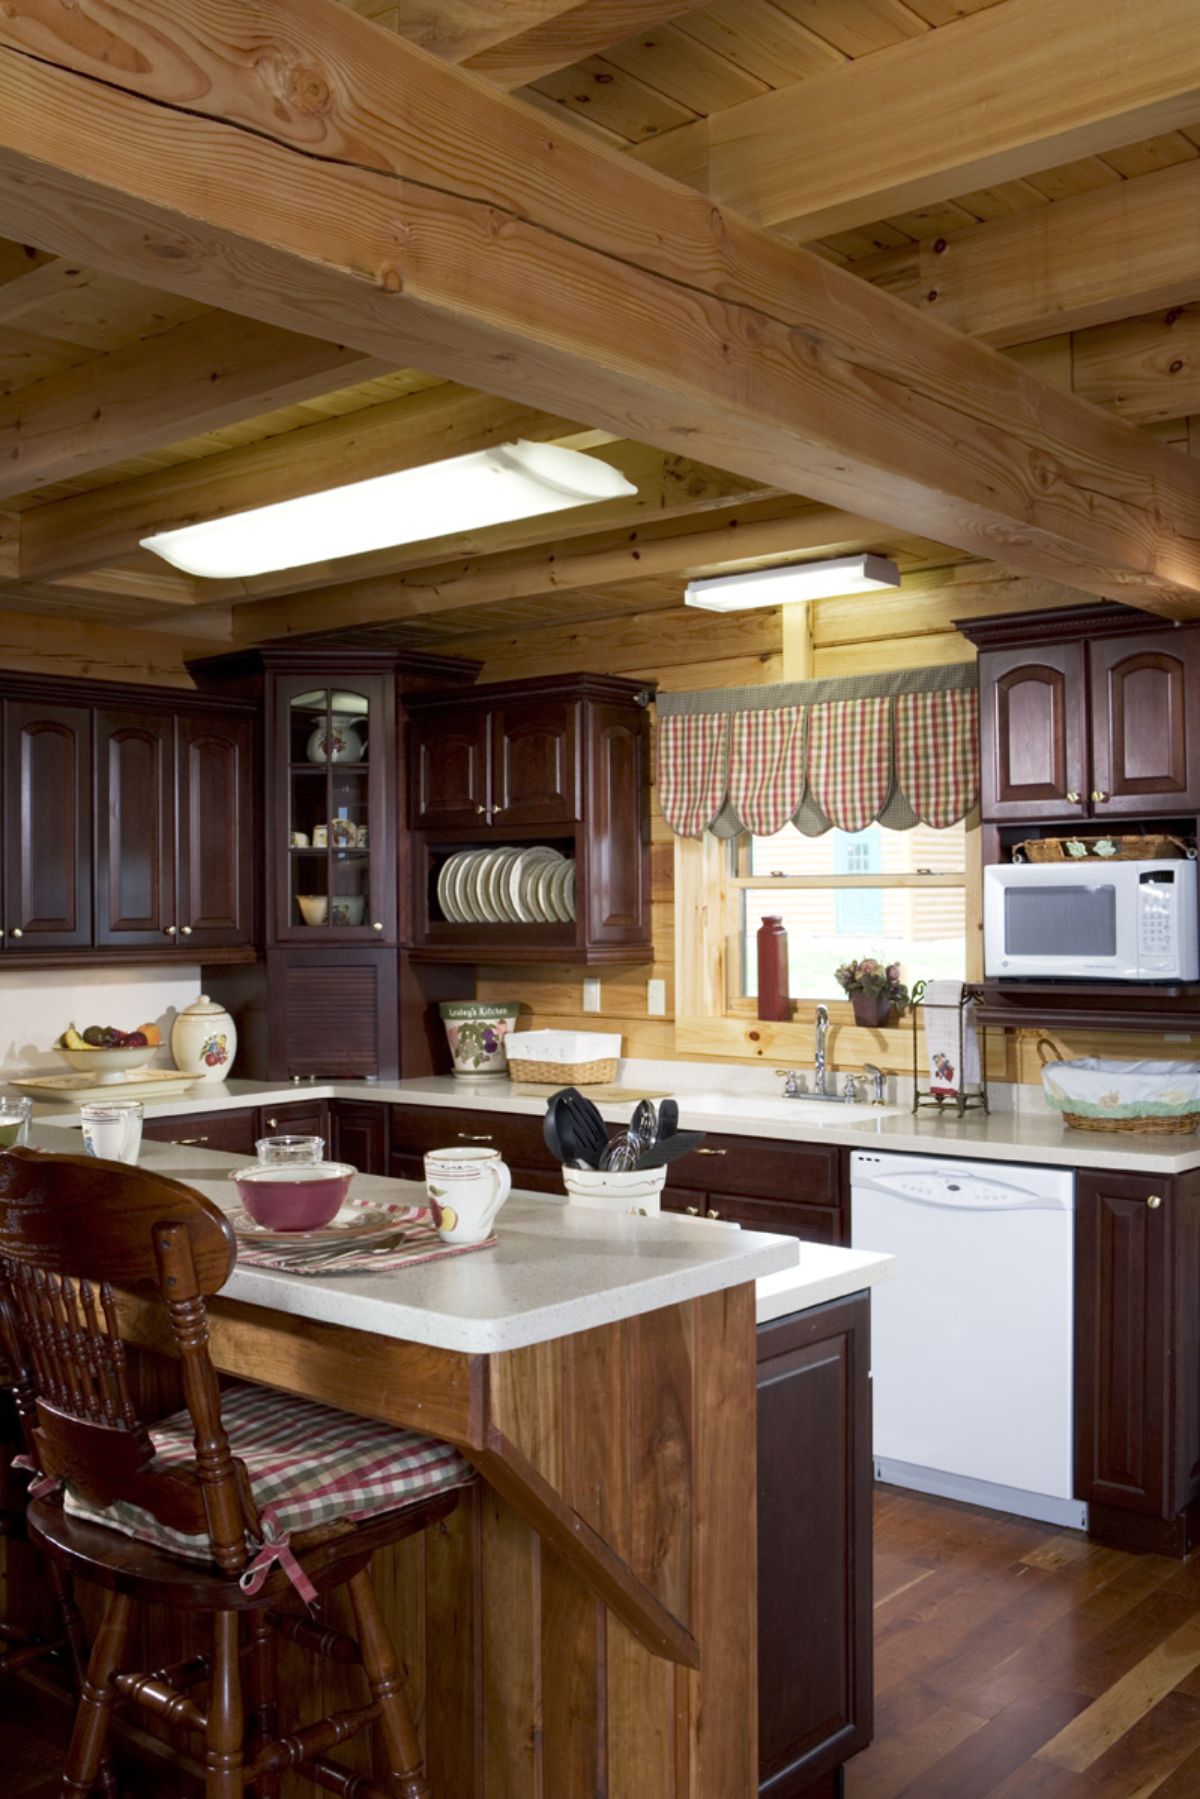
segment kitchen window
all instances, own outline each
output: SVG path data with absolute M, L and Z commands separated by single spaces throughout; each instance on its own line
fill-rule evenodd
M 962 821 L 945 829 L 890 830 L 878 824 L 856 833 L 833 830 L 809 837 L 790 825 L 770 837 L 741 836 L 727 846 L 731 864 L 726 891 L 727 939 L 737 950 L 730 958 L 730 1009 L 753 1011 L 757 988 L 756 934 L 764 914 L 779 914 L 788 932 L 790 991 L 796 1000 L 843 1000 L 834 972 L 843 962 L 869 955 L 900 964 L 906 985 L 933 978 L 967 978 L 967 832 Z

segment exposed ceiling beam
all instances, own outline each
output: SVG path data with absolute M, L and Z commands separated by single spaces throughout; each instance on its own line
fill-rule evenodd
M 402 544 L 378 551 L 239 581 L 201 581 L 203 603 L 256 600 L 403 573 L 447 560 L 494 555 L 507 550 L 549 554 L 576 538 L 608 530 L 621 531 L 631 544 L 648 525 L 700 519 L 718 508 L 760 500 L 770 492 L 720 470 L 648 446 L 625 441 L 594 446 L 581 434 L 560 441 L 584 449 L 623 474 L 638 492 L 553 515 L 550 521 L 543 515 L 430 540 Z
M 1200 43 L 1195 0 L 1138 0 L 1138 5 L 1098 4 L 1096 0 L 1005 0 L 950 26 L 875 52 L 847 66 L 741 103 L 639 146 L 633 155 L 767 226 L 783 226 L 803 242 L 1191 124 L 1200 114 Z
M 550 593 L 566 596 L 577 590 L 666 575 L 683 577 L 722 568 L 747 567 L 800 554 L 849 554 L 878 547 L 883 534 L 873 521 L 837 510 L 777 500 L 737 507 L 699 530 L 675 522 L 649 526 L 636 534 L 608 533 L 567 546 L 545 545 L 539 553 L 509 552 L 489 557 L 422 567 L 406 575 L 336 585 L 317 591 L 235 609 L 234 628 L 237 638 L 252 641 L 420 617 L 464 608 L 505 603 Z
M 1200 300 L 1200 162 L 1192 161 L 863 260 L 853 271 L 954 328 L 996 345 L 1008 345 Z
M 101 467 L 389 372 L 390 365 L 354 350 L 225 313 L 212 313 L 0 397 L 0 498 L 32 491 Z
M 664 23 L 696 8 L 703 0 L 397 0 L 380 19 L 405 38 L 445 60 L 474 69 L 501 87 L 513 89 L 613 45 L 630 35 Z
M 511 402 L 443 384 L 423 391 L 209 457 L 31 509 L 22 516 L 20 578 L 41 581 L 72 571 L 90 569 L 135 553 L 146 535 L 465 453 L 519 438 L 554 439 L 576 430 L 574 423 Z
M 72 261 L 8 240 L 0 240 L 0 324 L 9 324 L 19 317 L 72 291 L 90 284 L 97 278 L 95 272 Z
M 590 425 L 692 453 L 744 475 L 1098 592 L 1119 595 L 1173 615 L 1200 610 L 1200 499 L 1187 461 L 815 257 L 771 239 L 623 156 L 547 126 L 546 117 L 322 0 L 246 0 L 234 10 L 195 0 L 81 0 L 61 13 L 0 10 L 0 220 L 22 237 L 34 217 L 51 247 L 189 295 L 548 408 L 570 401 Z M 1144 45 L 1158 41 L 1174 70 L 1197 56 L 1196 33 L 1180 31 L 1181 0 L 1147 0 L 1148 9 L 1091 8 L 1128 24 L 1121 96 L 1146 89 Z M 1025 38 L 1032 65 L 1040 67 L 1044 14 L 1080 0 L 1006 0 L 1040 26 Z M 1075 50 L 1072 87 L 1058 104 L 1109 79 Z M 922 117 L 939 119 L 922 92 Z

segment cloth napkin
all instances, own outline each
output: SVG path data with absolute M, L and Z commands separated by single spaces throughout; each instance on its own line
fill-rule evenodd
M 935 980 L 927 983 L 924 998 L 923 1009 L 931 1094 L 953 1097 L 981 1080 L 980 1051 L 973 999 L 967 1001 L 963 1014 L 963 1068 L 959 1068 L 959 1007 L 965 984 L 951 980 Z
M 385 1272 L 492 1247 L 497 1242 L 494 1234 L 479 1244 L 448 1244 L 443 1242 L 432 1222 L 404 1226 L 403 1240 L 392 1247 L 373 1253 L 367 1247 L 360 1250 L 345 1249 L 334 1255 L 322 1255 L 315 1251 L 307 1259 L 302 1250 L 281 1250 L 239 1241 L 237 1264 L 309 1276 Z

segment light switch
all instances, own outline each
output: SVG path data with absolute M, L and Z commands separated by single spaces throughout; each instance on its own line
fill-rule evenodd
M 601 981 L 599 977 L 585 977 L 583 981 L 583 990 L 582 1009 L 584 1013 L 599 1013 L 601 1009 Z
M 653 1017 L 661 1017 L 666 1015 L 666 989 L 665 980 L 660 978 L 652 978 L 647 981 L 647 1015 Z

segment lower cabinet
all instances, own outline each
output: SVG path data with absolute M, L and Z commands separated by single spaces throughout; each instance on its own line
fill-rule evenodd
M 258 1113 L 259 1133 L 262 1137 L 278 1135 L 303 1136 L 319 1136 L 325 1139 L 327 1150 L 330 1136 L 330 1104 L 323 1100 L 306 1100 L 261 1108 Z
M 1185 1555 L 1200 1539 L 1200 1174 L 1160 1177 L 1079 1170 L 1076 1188 L 1075 1352 L 1075 1483 L 1077 1496 L 1090 1504 L 1090 1534 L 1123 1547 Z
M 143 1136 L 150 1140 L 204 1148 L 225 1153 L 244 1155 L 251 1160 L 256 1156 L 255 1144 L 259 1135 L 257 1110 L 253 1108 L 242 1110 L 229 1109 L 210 1113 L 195 1113 L 175 1118 L 147 1119 L 143 1127 Z
M 544 1144 L 541 1116 L 469 1111 L 452 1108 L 398 1105 L 391 1107 L 389 1174 L 397 1178 L 424 1180 L 423 1155 L 432 1148 L 474 1145 L 498 1148 L 511 1173 L 514 1187 L 559 1194 L 563 1192 L 561 1167 Z
M 752 1229 L 833 1244 L 848 1243 L 850 1235 L 841 1157 L 836 1147 L 725 1136 L 709 1135 L 702 1146 L 671 1165 L 662 1199 L 664 1209 L 718 1218 Z
M 869 1743 L 872 1729 L 872 1476 L 869 1353 L 869 1298 L 863 1293 L 758 1327 L 758 1491 L 760 1795 L 786 1799 L 833 1790 L 834 1770 Z
M 386 1175 L 388 1171 L 388 1106 L 378 1103 L 337 1100 L 332 1106 L 331 1159 L 349 1164 L 361 1172 L 376 1175 Z

